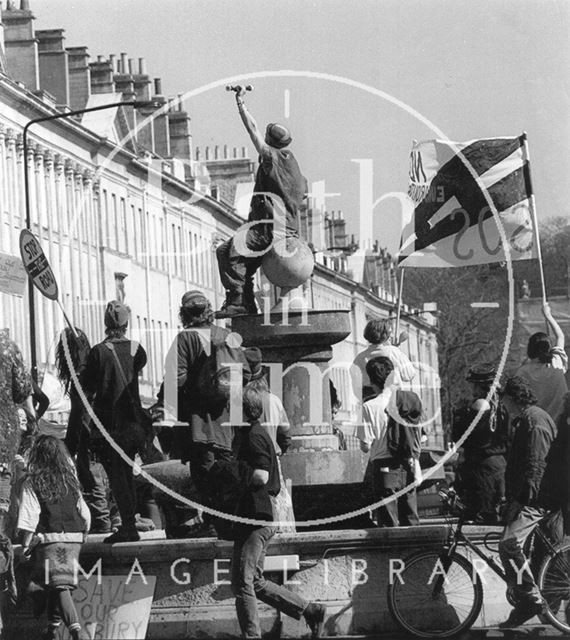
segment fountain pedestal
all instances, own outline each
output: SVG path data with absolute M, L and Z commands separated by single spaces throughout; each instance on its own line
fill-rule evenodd
M 305 311 L 280 314 L 241 316 L 232 319 L 232 330 L 242 336 L 244 346 L 256 346 L 262 351 L 264 364 L 270 367 L 270 382 L 273 393 L 282 383 L 282 400 L 291 424 L 292 446 L 281 460 L 284 476 L 292 481 L 294 506 L 297 518 L 303 520 L 307 511 L 315 507 L 314 503 L 329 499 L 324 495 L 340 485 L 355 485 L 362 482 L 364 458 L 360 451 L 341 450 L 332 426 L 329 379 L 325 375 L 332 357 L 332 346 L 346 338 L 351 331 L 349 311 Z M 330 515 L 339 513 L 339 504 L 331 504 Z M 327 512 L 327 504 L 320 504 L 319 517 Z M 348 504 L 343 512 L 356 508 L 354 504 Z

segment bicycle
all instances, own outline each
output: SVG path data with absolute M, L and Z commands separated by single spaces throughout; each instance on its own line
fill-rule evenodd
M 485 562 L 502 580 L 507 581 L 502 565 L 475 545 L 462 530 L 465 522 L 465 508 L 453 490 L 440 490 L 440 496 L 449 514 L 459 516 L 456 526 L 449 520 L 449 534 L 442 550 L 427 550 L 413 554 L 404 561 L 404 568 L 393 577 L 388 588 L 388 605 L 391 615 L 402 629 L 420 638 L 447 638 L 452 637 L 471 627 L 479 615 L 483 602 L 483 587 L 480 575 L 471 561 L 458 552 L 458 547 L 468 548 Z M 537 583 L 545 602 L 545 611 L 540 620 L 564 632 L 570 632 L 570 541 L 555 546 L 540 528 L 536 527 L 527 541 L 532 550 L 538 537 L 545 546 L 546 554 L 537 575 Z M 509 591 L 506 596 L 511 605 L 515 604 L 513 594 Z M 484 545 L 487 550 L 492 551 L 486 536 Z

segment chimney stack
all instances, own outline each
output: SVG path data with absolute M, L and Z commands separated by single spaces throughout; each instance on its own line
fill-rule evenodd
M 192 137 L 190 131 L 190 118 L 186 112 L 180 108 L 183 105 L 180 103 L 178 111 L 168 111 L 168 120 L 171 156 L 186 161 L 187 174 L 186 178 L 188 179 L 192 176 L 189 175 L 190 163 L 193 157 L 192 148 Z
M 153 151 L 158 155 L 164 157 L 170 157 L 170 144 L 168 118 L 167 113 L 163 113 L 152 120 L 154 146 Z M 162 84 L 160 78 L 154 78 L 154 91 L 153 100 L 159 104 L 161 109 L 166 103 L 166 99 L 162 94 Z
M 20 9 L 16 9 L 13 1 L 9 1 L 6 10 L 2 11 L 2 20 L 4 27 L 4 38 L 7 72 L 14 80 L 22 82 L 29 91 L 36 91 L 40 88 L 39 78 L 38 46 L 33 31 L 33 22 L 35 18 L 29 8 L 29 3 L 24 1 L 20 2 Z
M 69 92 L 70 94 L 69 105 L 72 110 L 79 110 L 85 108 L 91 94 L 91 78 L 89 64 L 89 55 L 87 51 L 87 47 L 73 47 L 67 48 L 69 73 Z
M 89 66 L 90 70 L 91 84 L 91 90 L 93 94 L 106 93 L 113 93 L 114 89 L 112 64 L 109 60 L 105 60 L 103 56 L 99 55 L 96 62 L 91 62 Z
M 64 29 L 53 29 L 51 30 L 39 30 L 35 32 L 38 43 L 39 77 L 41 89 L 47 91 L 55 97 L 56 104 L 60 106 L 68 106 L 70 102 L 69 77 L 68 54 L 63 45 L 64 39 Z

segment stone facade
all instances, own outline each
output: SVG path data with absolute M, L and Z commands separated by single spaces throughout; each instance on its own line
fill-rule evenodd
M 18 255 L 18 234 L 25 225 L 23 166 L 27 161 L 30 179 L 31 229 L 42 244 L 59 281 L 62 304 L 77 326 L 85 330 L 93 343 L 102 339 L 104 302 L 119 297 L 132 308 L 131 336 L 142 343 L 150 357 L 143 374 L 143 395 L 150 402 L 161 381 L 164 355 L 178 326 L 178 303 L 184 290 L 200 287 L 218 308 L 223 298 L 214 252 L 217 243 L 229 237 L 244 219 L 235 207 L 236 193 L 253 180 L 254 164 L 243 150 L 193 154 L 189 117 L 179 101 L 171 105 L 163 95 L 159 77 L 152 83 L 143 58 L 136 63 L 125 53 L 90 60 L 85 47 L 65 47 L 62 29 L 34 32 L 32 13 L 27 2 L 17 9 L 12 2 L 2 11 L 8 73 L 0 73 L 0 209 L 2 217 L 1 252 Z M 302 229 L 317 251 L 315 273 L 303 292 L 309 309 L 350 311 L 351 334 L 334 348 L 332 364 L 352 362 L 364 345 L 362 334 L 367 319 L 388 316 L 394 309 L 396 301 L 392 266 L 375 247 L 364 260 L 375 267 L 362 275 L 350 270 L 350 254 L 358 245 L 347 240 L 342 215 L 322 213 L 311 199 L 303 216 Z M 402 322 L 410 337 L 403 347 L 413 359 L 428 365 L 415 380 L 433 423 L 432 444 L 442 445 L 437 369 L 436 318 L 427 314 L 405 317 Z M 53 347 L 64 322 L 58 307 L 35 293 L 39 371 L 53 366 Z M 31 125 L 28 158 L 23 159 L 22 128 L 32 119 L 55 115 L 68 94 L 71 108 L 89 108 L 128 99 L 153 100 L 153 105 L 144 108 L 122 107 Z M 0 294 L 0 326 L 7 326 L 29 359 L 27 300 Z M 350 440 L 359 407 L 351 392 L 348 372 L 339 366 L 331 374 L 342 404 L 338 419 Z M 315 235 L 321 227 L 325 229 L 323 247 Z M 323 251 L 331 242 L 341 251 Z M 261 290 L 273 300 L 275 292 L 270 288 Z M 25 45 L 26 55 L 18 53 Z

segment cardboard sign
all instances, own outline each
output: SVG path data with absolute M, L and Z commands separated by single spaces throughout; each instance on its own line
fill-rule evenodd
M 126 575 L 118 576 L 101 576 L 99 585 L 96 573 L 87 580 L 81 576 L 77 587 L 72 593 L 77 613 L 85 636 L 93 640 L 125 639 L 132 640 L 145 639 L 156 582 L 156 576 L 145 576 L 146 585 L 139 575 L 134 575 L 128 584 Z M 57 640 L 66 640 L 71 637 L 62 623 Z
M 52 300 L 57 300 L 58 296 L 58 286 L 55 277 L 47 259 L 36 237 L 29 230 L 23 229 L 20 235 L 20 251 L 24 267 L 31 279 L 33 283 L 40 291 L 43 295 Z
M 22 261 L 19 257 L 3 253 L 0 253 L 0 292 L 21 297 L 23 296 L 27 279 L 27 273 L 23 266 Z

